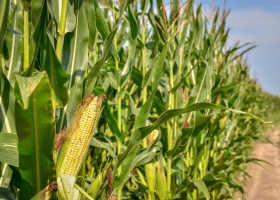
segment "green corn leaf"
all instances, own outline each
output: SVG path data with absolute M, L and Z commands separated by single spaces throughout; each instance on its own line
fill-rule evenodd
M 119 16 L 118 24 L 117 25 L 116 23 L 117 27 L 120 22 L 124 13 L 124 12 L 128 6 L 132 3 L 133 3 L 133 0 L 122 0 L 124 1 L 120 1 Z
M 24 75 L 25 76 L 31 76 L 34 71 L 34 68 L 39 69 L 38 65 L 36 67 L 37 61 L 37 56 L 39 51 L 40 43 L 41 38 L 44 33 L 45 27 L 44 29 L 45 24 L 44 22 L 47 17 L 47 16 L 43 14 L 44 12 L 44 8 L 46 12 L 47 6 L 45 0 L 43 3 L 39 0 L 36 0 L 31 2 L 31 8 L 32 6 L 31 13 L 31 20 L 32 24 L 31 29 L 31 37 L 30 51 L 29 56 L 30 56 L 29 60 L 31 61 L 27 70 L 25 70 Z
M 107 40 L 106 39 L 110 34 L 110 30 L 105 18 L 101 9 L 97 3 L 95 5 L 96 21 L 96 25 L 97 29 L 101 35 L 103 40 Z
M 68 77 L 61 64 L 49 39 L 49 36 L 45 35 L 43 37 L 42 36 L 43 40 L 41 43 L 40 54 L 41 62 L 41 66 L 47 73 L 50 78 L 50 83 L 55 95 L 56 108 L 61 107 L 62 107 L 66 105 L 68 101 L 68 97 L 67 88 Z
M 7 78 L 10 82 L 13 88 L 14 82 L 14 74 L 21 72 L 22 68 L 21 64 L 22 54 L 22 49 L 21 51 L 22 45 L 22 34 L 20 33 L 21 36 L 14 32 L 11 32 L 11 30 L 17 31 L 21 31 L 22 25 L 22 18 L 21 1 L 17 0 L 10 4 L 14 6 L 10 6 L 9 19 L 8 25 L 11 28 L 7 27 L 8 29 L 11 33 L 6 33 L 5 36 L 5 40 L 7 44 L 8 48 L 8 52 L 10 56 L 8 60 L 7 59 L 5 63 L 7 67 L 7 72 L 5 69 L 4 72 Z
M 191 137 L 196 137 L 198 133 L 206 127 L 207 127 L 208 124 L 211 118 L 211 114 L 210 116 L 204 116 L 198 119 L 195 123 L 193 127 L 186 128 L 182 128 L 182 130 L 177 136 L 175 142 L 176 140 L 176 144 L 173 149 L 170 150 L 166 152 L 166 156 L 170 158 L 174 157 L 181 153 L 185 151 L 186 148 L 185 147 L 189 141 Z
M 4 40 L 4 34 L 5 34 L 8 22 L 8 17 L 10 4 L 10 0 L 4 0 L 0 2 L 0 25 L 1 23 L 0 30 L 0 54 L 2 53 L 2 49 Z
M 132 12 L 130 7 L 128 7 L 129 19 L 130 26 L 132 39 L 135 40 L 138 34 L 139 29 L 138 26 L 138 25 L 133 12 Z M 136 46 L 135 44 L 134 46 Z
M 68 101 L 68 95 L 66 85 L 67 87 L 68 77 L 61 64 L 50 41 L 50 35 L 48 34 L 43 34 L 40 38 L 40 64 L 41 70 L 46 70 L 47 73 L 50 80 L 50 83 L 55 95 L 54 101 L 56 102 L 56 106 L 57 108 L 62 107 L 66 105 Z M 46 32 L 47 30 L 48 22 L 46 17 L 41 22 L 41 28 L 43 28 Z M 45 16 L 48 14 L 47 10 L 47 6 L 45 3 L 45 6 L 42 12 L 42 15 Z
M 64 69 L 66 69 L 66 73 L 68 74 L 69 80 L 67 89 L 69 97 L 68 103 L 64 109 L 61 109 L 61 113 L 58 125 L 57 126 L 58 130 L 62 130 L 66 125 L 69 125 L 71 119 L 75 111 L 77 106 L 82 99 L 83 95 L 83 81 L 87 67 L 88 63 L 88 41 L 89 33 L 87 27 L 87 23 L 85 11 L 85 1 L 79 0 L 75 2 L 74 11 L 76 18 L 76 24 L 75 28 L 72 32 L 67 34 L 65 38 L 64 52 L 62 60 L 62 64 Z
M 239 84 L 235 82 L 231 83 L 230 84 L 215 88 L 212 93 L 213 96 L 217 96 L 219 94 L 223 92 L 228 92 L 236 88 Z
M 132 43 L 132 46 L 130 52 L 123 69 L 122 71 L 121 78 L 121 88 L 122 90 L 125 86 L 130 77 L 132 72 L 132 68 L 134 63 L 134 60 L 136 52 L 136 44 L 134 43 Z
M 76 23 L 76 19 L 75 14 L 73 10 L 72 6 L 70 3 L 70 1 L 66 1 L 68 2 L 67 5 L 66 18 L 65 33 L 71 32 L 74 30 Z M 60 16 L 62 12 L 62 2 L 58 1 L 47 1 L 48 5 L 49 11 L 54 17 L 57 24 L 60 24 Z
M 112 157 L 116 157 L 114 150 L 109 143 L 104 142 L 100 141 L 93 137 L 90 144 L 92 146 L 105 149 L 109 152 Z
M 142 12 L 143 16 L 145 12 L 149 4 L 148 5 L 149 1 L 147 0 L 141 0 L 140 3 L 141 8 Z
M 134 148 L 130 151 L 130 153 L 124 158 L 125 163 L 121 168 L 121 172 L 114 180 L 114 184 L 112 193 L 114 191 L 115 191 L 124 184 L 124 182 L 128 179 L 128 175 L 131 171 L 132 170 L 135 163 L 134 162 L 135 158 L 137 155 L 138 151 L 138 147 Z M 117 172 L 116 166 L 113 173 L 116 174 Z
M 109 56 L 108 56 L 112 46 L 113 42 L 113 40 L 117 31 L 117 29 L 114 29 L 108 36 L 105 41 L 102 58 L 100 59 L 90 71 L 86 77 L 84 81 L 84 84 L 85 96 L 91 94 L 95 86 L 101 68 L 109 58 Z
M 203 180 L 195 180 L 194 182 L 193 180 L 193 184 L 198 188 L 198 190 L 202 192 L 207 199 L 210 199 L 210 195 L 208 190 Z
M 157 65 L 155 73 L 154 80 L 152 83 L 152 92 L 149 96 L 147 100 L 143 106 L 142 106 L 138 116 L 135 122 L 134 129 L 136 129 L 142 126 L 144 126 L 147 120 L 149 112 L 153 102 L 154 96 L 155 95 L 158 84 L 159 84 L 163 69 L 164 65 L 164 61 L 167 53 L 168 44 L 167 46 L 167 43 L 160 55 Z
M 224 182 L 228 184 L 232 188 L 237 188 L 242 194 L 244 193 L 244 189 L 240 186 L 234 183 L 233 183 L 232 179 L 228 178 L 218 178 L 211 174 L 207 174 L 207 175 L 202 178 L 204 179 L 202 179 L 207 187 L 209 187 L 217 183 L 218 182 Z
M 16 129 L 18 137 L 19 167 L 23 182 L 21 186 L 21 194 L 20 199 L 30 199 L 40 191 L 47 186 L 50 181 L 54 179 L 55 173 L 54 168 L 54 164 L 52 156 L 53 145 L 55 133 L 54 124 L 54 109 L 52 99 L 52 93 L 47 73 L 43 72 L 35 76 L 28 78 L 26 78 L 16 75 L 15 92 L 16 103 L 15 104 L 15 117 Z
M 96 23 L 96 15 L 95 11 L 94 0 L 89 0 L 85 2 L 85 7 L 87 23 L 88 24 L 89 36 L 88 47 L 90 51 L 93 50 L 93 46 L 95 41 L 96 35 L 96 28 L 97 30 Z
M 108 170 L 108 169 L 105 168 L 105 170 L 99 173 L 95 178 L 88 188 L 86 192 L 94 199 L 96 199 L 96 198 L 98 194 L 102 189 L 102 186 L 105 180 Z
M 190 97 L 189 104 L 191 104 L 204 101 L 206 98 L 206 83 L 207 67 L 203 66 L 205 67 L 200 67 L 200 68 L 197 74 L 196 75 L 196 79 L 195 84 L 191 92 Z
M 122 153 L 117 156 L 117 162 L 114 171 L 116 172 L 118 167 L 121 166 L 121 174 L 114 184 L 114 189 L 116 189 L 121 186 L 124 182 L 123 178 L 124 179 L 126 179 L 127 175 L 133 167 L 133 162 L 134 162 L 131 156 L 131 154 L 135 156 L 138 150 L 140 142 L 152 131 L 158 127 L 162 124 L 166 122 L 170 119 L 174 117 L 184 113 L 198 110 L 211 109 L 226 109 L 225 107 L 212 104 L 208 103 L 196 103 L 198 104 L 194 104 L 182 109 L 177 109 L 169 110 L 162 114 L 153 125 L 147 126 L 142 127 L 135 130 L 132 134 L 127 149 Z M 123 166 L 122 163 L 126 163 Z M 129 155 L 129 160 L 128 158 Z
M 116 137 L 118 141 L 118 142 L 123 143 L 124 139 L 124 137 L 120 131 L 118 127 L 117 123 L 114 118 L 110 111 L 110 108 L 107 101 L 105 101 L 104 104 L 104 112 L 102 114 L 103 118 L 104 117 L 108 124 L 110 129 L 112 132 Z
M 133 67 L 132 66 L 131 77 L 132 81 L 138 86 L 140 87 L 143 79 L 143 77 L 141 73 L 137 68 Z
M 9 82 L 4 74 L 0 72 L 0 123 L 0 128 L 1 132 L 16 132 L 15 126 L 14 113 L 14 99 L 13 90 Z
M 14 133 L 6 133 L 2 132 L 1 134 L 0 132 L 0 160 L 1 162 L 6 163 L 13 166 L 18 167 L 18 150 L 17 146 L 18 140 L 17 135 Z
M 115 168 L 119 167 L 122 162 L 123 162 L 125 158 L 130 152 L 136 148 L 137 149 L 139 144 L 142 140 L 145 137 L 152 131 L 164 123 L 176 116 L 186 113 L 196 111 L 209 109 L 222 110 L 227 110 L 227 108 L 223 106 L 204 102 L 206 103 L 197 103 L 190 105 L 185 108 L 168 110 L 162 114 L 160 116 L 156 121 L 155 123 L 149 126 L 147 126 L 141 127 L 135 130 L 132 134 L 127 148 L 122 154 L 118 155 L 118 159 Z M 233 112 L 244 114 L 253 117 L 253 118 L 261 121 L 261 122 L 270 124 L 272 122 L 266 122 L 256 116 L 246 112 L 238 111 L 232 109 L 228 109 L 231 111 L 235 111 Z

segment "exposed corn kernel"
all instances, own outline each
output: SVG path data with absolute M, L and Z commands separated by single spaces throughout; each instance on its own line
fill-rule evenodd
M 64 174 L 75 176 L 77 175 L 80 169 L 83 160 L 85 156 L 91 140 L 93 133 L 94 128 L 98 121 L 102 110 L 102 103 L 106 97 L 102 95 L 97 96 L 91 95 L 86 97 L 83 101 L 79 106 L 72 120 L 70 127 L 67 128 L 66 133 L 66 138 L 64 142 L 58 158 L 57 167 L 57 175 Z

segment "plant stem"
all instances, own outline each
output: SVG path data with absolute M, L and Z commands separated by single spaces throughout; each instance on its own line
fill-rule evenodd
M 155 169 L 154 163 L 148 163 L 150 164 L 145 164 L 145 174 L 149 189 L 150 189 L 149 194 L 149 199 L 154 200 L 155 198 L 155 188 L 154 190 L 155 184 L 155 172 L 152 172 L 154 171 L 150 169 Z M 145 48 L 146 41 L 146 32 L 144 16 L 143 15 L 142 22 L 143 23 L 142 30 L 142 42 L 144 45 L 144 47 L 142 49 L 142 76 L 145 77 L 147 69 L 146 68 L 146 46 Z M 144 85 L 143 88 L 143 101 L 142 106 L 147 100 L 147 85 Z M 142 141 L 143 148 L 147 148 L 148 144 L 147 143 L 147 138 L 145 137 Z
M 122 125 L 121 122 L 121 97 L 120 92 L 121 92 L 119 76 L 118 61 L 116 61 L 117 80 L 118 85 L 117 88 L 117 100 L 118 114 L 117 121 L 120 132 L 121 130 Z M 121 199 L 122 197 L 122 188 L 121 186 L 118 190 L 118 199 Z M 118 154 L 122 153 L 121 152 L 121 144 L 122 143 L 118 142 Z M 120 176 L 121 171 L 121 167 L 119 167 L 118 172 L 118 176 Z M 116 43 L 115 44 L 116 46 Z
M 116 66 L 116 70 L 117 86 L 117 106 L 118 110 L 117 117 L 117 121 L 118 127 L 121 132 L 122 129 L 122 108 L 121 101 L 122 97 L 121 92 L 121 82 L 119 70 L 119 60 L 117 59 L 115 59 Z M 122 188 L 121 186 L 118 190 L 118 197 L 117 199 L 121 200 L 122 198 Z M 114 41 L 114 47 L 117 53 L 117 37 L 115 34 Z M 121 144 L 122 143 L 118 142 L 118 154 L 122 153 L 121 152 Z M 116 21 L 117 19 L 117 18 L 116 14 L 114 10 L 114 4 L 113 7 L 113 15 L 115 19 Z M 118 176 L 120 176 L 121 172 L 121 165 L 118 169 Z
M 167 196 L 169 200 L 171 197 L 171 184 L 172 166 L 172 160 L 173 159 L 169 158 L 167 160 Z M 168 146 L 168 150 L 170 150 L 172 149 L 172 145 L 174 134 L 174 127 L 173 128 L 171 123 L 168 123 L 168 136 L 167 140 Z M 169 74 L 170 82 L 170 88 L 173 88 L 174 86 L 174 80 L 173 67 L 173 63 L 171 59 L 169 63 L 170 67 L 170 76 Z M 169 95 L 169 103 L 168 108 L 169 110 L 174 108 L 174 92 L 173 94 L 170 90 Z M 174 123 L 172 124 L 174 125 Z
M 60 61 L 62 60 L 62 55 L 64 40 L 65 32 L 66 20 L 67 12 L 67 8 L 68 0 L 62 0 L 62 8 L 61 13 L 59 26 L 58 33 L 59 34 L 58 37 L 57 41 L 56 52 L 57 56 Z
M 142 42 L 144 45 L 144 47 L 142 49 L 142 72 L 143 78 L 146 74 L 146 49 L 145 45 L 146 41 L 146 30 L 144 22 L 144 18 L 141 20 L 143 21 L 142 34 Z M 143 91 L 143 103 L 145 103 L 147 98 L 146 96 L 147 92 L 147 88 L 148 87 L 144 86 Z
M 142 42 L 144 45 L 144 47 L 142 49 L 142 76 L 145 77 L 146 73 L 146 50 L 145 46 L 146 40 L 146 31 L 144 17 L 142 19 L 143 26 L 142 27 Z M 147 99 L 147 85 L 144 85 L 143 88 L 143 100 L 142 104 L 143 106 Z M 145 137 L 143 140 L 143 147 L 146 148 L 147 146 L 147 140 Z
M 23 9 L 23 36 L 24 34 L 23 41 L 23 70 L 26 71 L 28 69 L 29 65 L 29 50 L 30 52 L 29 45 L 29 25 L 28 12 L 29 8 L 27 5 L 27 7 Z
M 169 200 L 171 196 L 170 191 L 171 193 L 171 178 L 172 168 L 171 163 L 172 165 L 172 161 L 169 157 L 167 160 L 167 196 Z M 172 148 L 172 128 L 170 123 L 168 123 L 168 138 L 167 140 L 168 150 L 171 150 Z

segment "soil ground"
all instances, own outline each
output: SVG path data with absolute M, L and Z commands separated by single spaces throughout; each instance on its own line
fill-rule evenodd
M 262 142 L 258 142 L 253 153 L 253 157 L 266 160 L 267 162 L 271 163 L 272 166 L 264 163 L 260 166 L 254 163 L 250 163 L 249 168 L 249 173 L 253 178 L 246 180 L 245 196 L 247 200 L 280 200 L 280 142 L 279 138 L 280 134 L 280 131 L 276 129 L 270 129 L 267 133 L 268 138 L 276 145 L 274 146 L 268 143 Z

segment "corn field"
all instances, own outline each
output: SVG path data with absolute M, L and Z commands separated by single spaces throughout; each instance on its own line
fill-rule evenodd
M 244 55 L 256 46 L 249 44 L 236 44 L 232 47 L 227 46 L 229 31 L 225 22 L 230 11 L 215 9 L 210 17 L 201 6 L 192 0 L 182 2 L 175 0 L 167 4 L 162 0 L 123 0 L 119 1 L 101 0 L 0 0 L 0 154 L 0 198 L 25 200 L 50 199 L 68 200 L 89 199 L 141 199 L 146 200 L 185 199 L 189 200 L 210 199 L 235 199 L 236 195 L 242 195 L 245 200 L 242 178 L 250 176 L 247 172 L 249 162 L 262 163 L 266 161 L 250 156 L 256 141 L 261 140 L 273 143 L 264 136 L 263 132 L 270 122 L 263 121 L 272 114 L 280 111 L 280 97 L 264 92 L 256 80 L 250 76 L 250 71 Z

